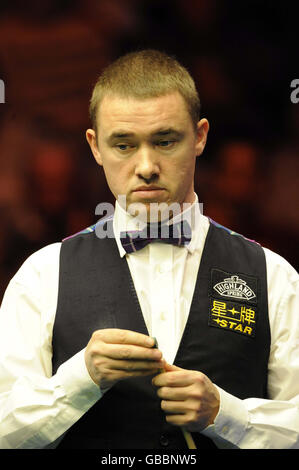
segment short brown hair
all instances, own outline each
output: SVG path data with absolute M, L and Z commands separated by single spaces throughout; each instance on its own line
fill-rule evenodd
M 156 50 L 148 49 L 129 53 L 119 58 L 108 66 L 99 77 L 94 88 L 90 102 L 89 111 L 91 122 L 94 130 L 96 131 L 97 119 L 97 112 L 100 104 L 104 96 L 108 94 L 142 99 L 156 97 L 177 91 L 181 94 L 185 101 L 193 123 L 195 128 L 200 116 L 200 101 L 194 81 L 185 67 L 184 67 L 174 58 L 162 52 Z

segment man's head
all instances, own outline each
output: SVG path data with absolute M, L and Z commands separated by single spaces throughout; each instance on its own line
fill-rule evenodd
M 97 114 L 101 102 L 104 96 L 111 95 L 115 95 L 124 98 L 146 99 L 164 95 L 171 93 L 175 91 L 179 92 L 184 99 L 195 129 L 200 117 L 200 100 L 193 79 L 185 68 L 175 59 L 159 51 L 150 49 L 141 51 L 129 53 L 119 58 L 107 67 L 100 76 L 94 88 L 90 102 L 89 111 L 92 125 L 95 132 L 97 132 Z
M 196 157 L 201 154 L 205 146 L 209 125 L 206 119 L 199 120 L 199 99 L 193 80 L 185 69 L 173 59 L 160 52 L 150 50 L 129 54 L 119 59 L 105 70 L 95 86 L 90 107 L 93 129 L 88 129 L 86 135 L 94 156 L 99 165 L 103 166 L 108 184 L 115 197 L 126 196 L 127 209 L 131 203 L 144 203 L 149 214 L 151 203 L 163 203 L 167 204 L 193 202 L 194 196 L 194 173 Z

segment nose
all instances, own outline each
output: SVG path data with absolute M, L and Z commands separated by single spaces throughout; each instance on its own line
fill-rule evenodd
M 155 154 L 154 150 L 147 147 L 142 147 L 136 155 L 135 173 L 138 177 L 143 179 L 148 180 L 155 178 L 159 175 L 160 171 L 159 163 Z

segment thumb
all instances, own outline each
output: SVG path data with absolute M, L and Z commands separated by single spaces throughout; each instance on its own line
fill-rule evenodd
M 170 371 L 179 371 L 183 369 L 179 367 L 171 364 L 168 364 L 165 360 L 163 368 L 165 372 Z

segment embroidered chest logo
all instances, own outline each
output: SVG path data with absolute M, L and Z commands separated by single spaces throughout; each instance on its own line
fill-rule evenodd
M 256 308 L 250 307 L 235 302 L 223 301 L 212 299 L 209 318 L 209 325 L 212 326 L 230 330 L 251 337 L 255 337 L 256 321 Z
M 242 273 L 232 273 L 224 271 L 220 269 L 213 268 L 211 272 L 210 287 L 209 291 L 210 299 L 209 318 L 208 325 L 225 330 L 229 330 L 254 339 L 256 331 L 258 312 L 258 278 Z
M 234 275 L 225 279 L 221 282 L 219 282 L 213 286 L 213 289 L 220 295 L 224 297 L 229 297 L 239 299 L 250 300 L 256 297 L 256 295 L 251 288 L 247 285 L 246 281 L 243 280 L 236 275 Z

